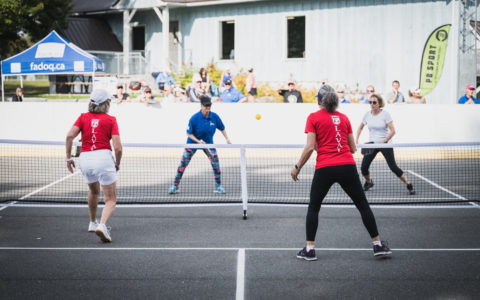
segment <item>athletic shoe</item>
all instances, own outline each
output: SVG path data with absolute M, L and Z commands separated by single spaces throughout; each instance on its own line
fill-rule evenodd
M 226 192 L 223 188 L 222 186 L 217 186 L 213 192 L 216 193 L 221 194 L 225 194 Z
M 178 187 L 174 186 L 176 185 L 171 185 L 173 186 L 169 189 L 168 193 L 171 194 L 176 194 L 178 191 Z
M 416 193 L 416 192 L 412 184 L 408 184 L 407 187 L 408 191 L 409 189 L 409 194 L 411 195 L 415 195 Z
M 103 242 L 107 243 L 112 241 L 110 234 L 110 228 L 107 228 L 105 224 L 99 224 L 95 232 L 100 238 Z
M 392 253 L 388 246 L 386 241 L 381 241 L 381 245 L 373 245 L 374 256 L 377 257 L 386 256 Z
M 367 191 L 373 187 L 374 185 L 373 181 L 369 182 L 371 183 L 365 182 L 364 187 L 364 191 Z
M 305 247 L 297 253 L 296 257 L 300 259 L 303 259 L 309 261 L 313 261 L 317 260 L 316 254 L 315 253 L 315 249 L 311 249 L 311 250 L 307 252 L 306 247 Z
M 96 219 L 94 222 L 91 222 L 89 223 L 88 232 L 95 232 L 99 224 Z

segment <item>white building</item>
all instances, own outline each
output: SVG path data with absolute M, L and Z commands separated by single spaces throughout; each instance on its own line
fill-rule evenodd
M 84 10 L 78 15 L 104 18 L 123 45 L 124 72 L 130 72 L 131 64 L 126 63 L 132 52 L 143 56 L 148 67 L 145 72 L 160 71 L 167 68 L 177 71 L 183 63 L 199 68 L 213 61 L 221 68 L 231 68 L 234 73 L 243 68 L 254 67 L 258 81 L 280 84 L 291 78 L 306 86 L 318 86 L 325 77 L 334 82 L 344 83 L 347 87 L 364 89 L 371 83 L 381 94 L 389 91 L 393 80 L 400 80 L 401 90 L 406 95 L 409 88 L 419 86 L 421 63 L 426 41 L 435 29 L 446 24 L 451 24 L 442 77 L 437 86 L 427 97 L 428 103 L 453 103 L 462 95 L 467 84 L 476 85 L 477 68 L 475 34 L 471 21 L 476 19 L 475 1 L 459 0 L 413 0 L 405 1 L 383 0 L 166 0 L 98 0 L 96 2 L 108 2 L 110 8 L 100 11 Z

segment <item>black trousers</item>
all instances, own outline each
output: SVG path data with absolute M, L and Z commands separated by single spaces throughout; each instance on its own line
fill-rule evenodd
M 365 155 L 363 157 L 361 165 L 361 171 L 363 176 L 369 175 L 369 168 L 372 162 L 376 156 L 378 152 L 381 152 L 383 156 L 384 156 L 389 167 L 392 172 L 396 174 L 397 178 L 402 176 L 404 172 L 398 167 L 395 160 L 393 148 L 375 148 L 377 149 L 372 149 L 373 151 L 371 154 Z
M 312 183 L 310 195 L 310 200 L 306 220 L 306 235 L 307 241 L 314 241 L 318 225 L 318 216 L 321 205 L 331 186 L 335 183 L 339 183 L 342 188 L 353 201 L 356 207 L 359 211 L 364 225 L 372 238 L 378 236 L 378 232 L 374 215 L 370 208 L 360 181 L 360 179 L 355 165 L 341 165 L 339 166 L 334 166 L 321 168 L 316 170 L 314 176 Z

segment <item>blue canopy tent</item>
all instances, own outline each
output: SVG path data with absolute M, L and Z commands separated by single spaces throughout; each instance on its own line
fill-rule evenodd
M 59 35 L 56 31 L 52 31 L 51 33 L 28 49 L 16 55 L 1 61 L 2 75 L 2 101 L 4 101 L 4 77 L 11 75 L 42 74 L 54 75 L 61 74 L 91 74 L 93 79 L 96 73 L 104 73 L 105 68 L 104 61 L 88 53 Z

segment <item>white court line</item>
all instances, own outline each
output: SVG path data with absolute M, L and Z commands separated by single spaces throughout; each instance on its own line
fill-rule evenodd
M 0 250 L 19 250 L 42 251 L 48 250 L 55 251 L 239 251 L 239 258 L 240 256 L 240 250 L 243 250 L 243 261 L 245 261 L 245 251 L 298 251 L 301 247 L 293 248 L 240 248 L 218 247 L 219 248 L 209 247 L 205 248 L 199 247 L 194 247 L 190 248 L 182 247 L 177 248 L 173 247 L 147 247 L 143 248 L 139 247 L 129 247 L 107 248 L 95 247 L 97 248 L 85 247 L 76 248 L 72 247 L 0 247 Z M 393 251 L 406 252 L 473 252 L 480 251 L 480 248 L 392 248 Z M 372 248 L 314 248 L 318 251 L 342 251 L 346 252 L 353 251 L 372 251 Z M 237 261 L 237 268 L 238 266 L 238 259 Z
M 214 203 L 182 204 L 117 204 L 115 208 L 166 208 L 212 207 L 242 206 L 242 203 Z M 445 209 L 458 208 L 463 209 L 480 208 L 480 206 L 464 205 L 434 205 L 436 204 L 428 205 L 380 205 L 370 204 L 370 207 L 387 209 L 394 208 L 425 209 Z M 24 203 L 17 204 L 13 203 L 7 204 L 0 203 L 0 207 L 13 207 L 36 208 L 87 208 L 88 204 L 22 204 Z M 287 204 L 249 203 L 249 207 L 253 206 L 260 207 L 277 207 L 304 208 L 308 207 L 308 204 Z M 322 204 L 322 208 L 356 208 L 353 204 L 344 205 Z M 104 207 L 104 203 L 97 206 L 100 208 Z
M 438 184 L 415 172 L 410 170 L 408 170 L 406 171 L 410 173 L 415 176 L 416 176 L 421 179 L 443 191 L 444 191 L 462 200 L 469 200 L 464 197 L 453 192 L 448 189 L 443 187 Z M 471 205 L 478 206 L 477 204 L 473 202 L 469 202 Z
M 48 188 L 69 178 L 76 175 L 80 173 L 80 170 L 77 170 L 77 171 L 64 177 L 57 180 L 36 190 L 20 198 L 19 199 L 19 200 L 23 200 Z
M 237 267 L 237 272 L 236 293 L 236 300 L 243 300 L 244 298 L 244 294 L 245 266 L 245 250 L 244 248 L 240 248 L 239 250 L 238 248 Z

